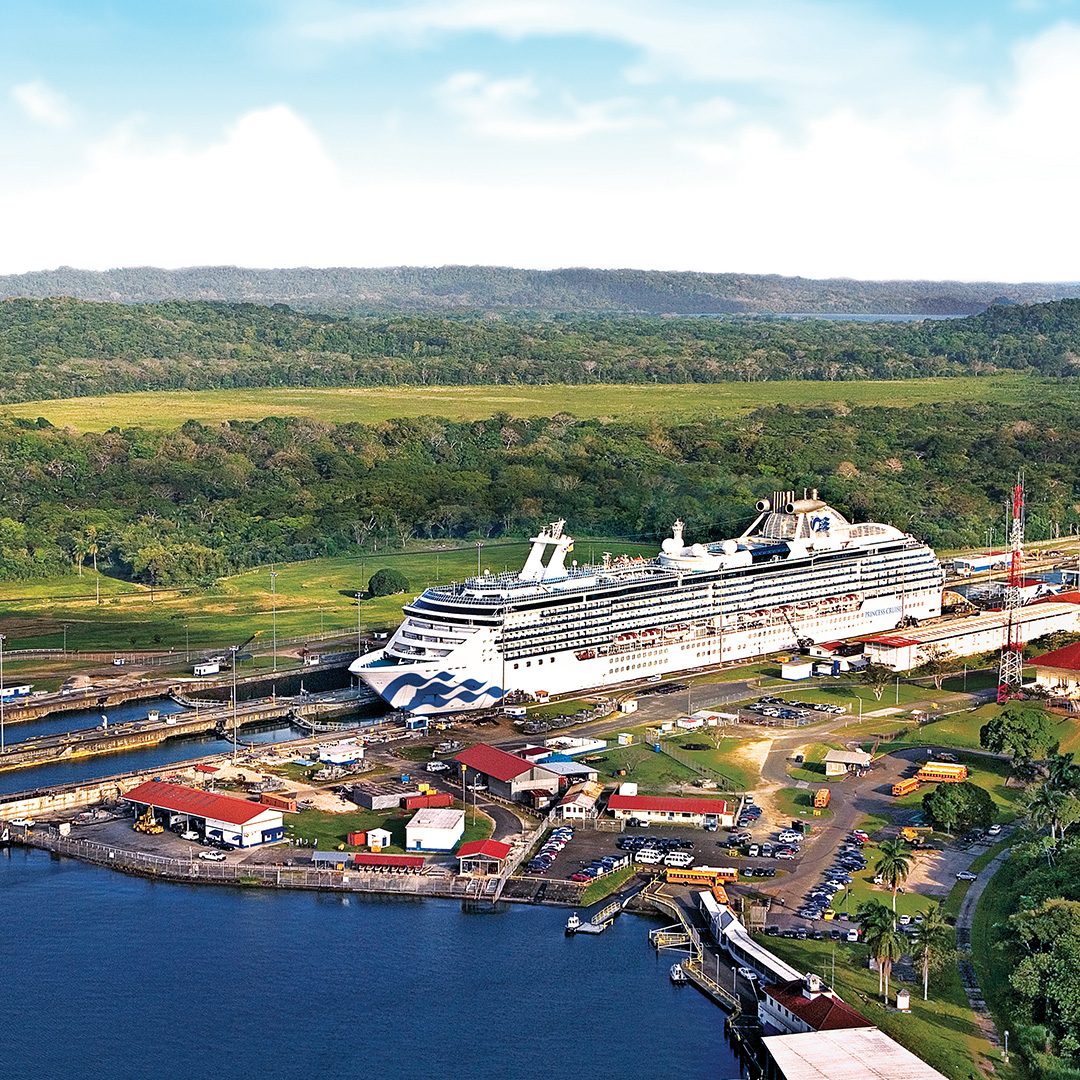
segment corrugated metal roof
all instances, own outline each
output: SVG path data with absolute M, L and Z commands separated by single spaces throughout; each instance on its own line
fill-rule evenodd
M 214 794 L 162 781 L 148 781 L 126 793 L 123 798 L 127 801 L 162 809 L 220 821 L 235 825 L 243 825 L 268 812 L 281 815 L 279 811 L 265 805 L 224 795 Z
M 871 1026 L 871 1021 L 837 997 L 823 991 L 810 998 L 804 995 L 804 980 L 800 978 L 777 986 L 765 987 L 762 992 L 776 1001 L 817 1031 Z
M 608 808 L 612 810 L 635 810 L 661 812 L 680 812 L 715 815 L 725 815 L 731 812 L 728 803 L 721 799 L 712 799 L 612 794 L 609 798 Z
M 458 859 L 477 856 L 500 860 L 505 859 L 510 853 L 511 845 L 498 841 L 489 839 L 480 841 L 473 841 L 462 844 L 458 849 L 457 854 Z
M 1080 672 L 1080 642 L 1078 642 L 1033 658 L 1030 663 L 1037 668 L 1042 667 L 1052 668 L 1056 670 L 1072 672 Z
M 464 750 L 457 754 L 455 760 L 487 776 L 491 776 L 500 781 L 507 782 L 527 772 L 537 766 L 515 755 L 486 744 L 479 744 Z
M 869 1027 L 765 1037 L 762 1042 L 786 1080 L 947 1080 L 944 1076 L 880 1030 Z

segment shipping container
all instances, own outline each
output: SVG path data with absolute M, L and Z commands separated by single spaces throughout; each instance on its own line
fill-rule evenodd
M 431 793 L 406 797 L 403 802 L 404 808 L 410 810 L 424 808 L 441 808 L 453 806 L 453 795 L 446 793 Z
M 296 793 L 264 792 L 260 796 L 260 801 L 263 805 L 289 812 L 298 812 L 298 805 Z
M 349 832 L 347 835 L 347 843 L 351 846 L 364 846 L 366 842 L 366 832 Z
M 917 776 L 901 780 L 893 785 L 891 791 L 892 795 L 896 797 L 901 797 L 917 790 L 920 784 L 920 780 Z

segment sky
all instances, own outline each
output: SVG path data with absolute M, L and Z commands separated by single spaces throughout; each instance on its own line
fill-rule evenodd
M 93 269 L 138 265 L 351 266 L 490 264 L 540 268 L 581 266 L 825 276 L 1022 281 L 1080 280 L 1080 0 L 753 0 L 0 0 L 0 273 L 69 266 Z

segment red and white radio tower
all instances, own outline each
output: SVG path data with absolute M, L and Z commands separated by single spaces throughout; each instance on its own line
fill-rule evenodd
M 1002 704 L 1019 691 L 1022 682 L 1023 650 L 1022 629 L 1016 615 L 1022 605 L 1023 573 L 1024 503 L 1024 480 L 1021 472 L 1013 489 L 1012 506 L 1012 519 L 1010 535 L 1011 556 L 1008 579 L 1004 592 L 1004 610 L 1005 614 L 1004 639 L 1000 655 L 997 703 Z

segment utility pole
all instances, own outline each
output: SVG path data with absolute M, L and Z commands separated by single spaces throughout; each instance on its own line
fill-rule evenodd
M 356 592 L 357 608 L 357 623 L 358 645 L 358 657 L 363 655 L 363 650 L 361 636 L 361 604 L 362 592 Z
M 5 704 L 3 692 L 4 688 L 3 675 L 3 650 L 6 639 L 6 635 L 0 633 L 0 753 L 5 752 L 4 733 L 4 708 Z
M 483 541 L 478 540 L 476 544 L 477 550 L 477 578 L 481 577 L 481 553 L 483 546 Z
M 233 644 L 230 648 L 232 655 L 232 695 L 233 741 L 232 758 L 234 766 L 237 761 L 237 738 L 238 728 L 237 705 L 237 671 L 236 673 L 238 651 L 239 647 Z
M 270 574 L 272 597 L 272 624 L 273 646 L 273 671 L 277 672 L 277 643 L 276 620 L 276 581 L 277 573 L 275 569 L 271 569 Z

